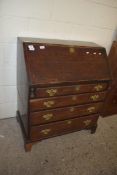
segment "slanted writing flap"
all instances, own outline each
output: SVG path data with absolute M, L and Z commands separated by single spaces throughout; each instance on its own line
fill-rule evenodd
M 107 59 L 106 53 L 105 49 L 101 47 L 85 46 L 71 46 L 50 44 L 38 43 L 24 43 L 25 59 L 27 63 L 27 67 L 30 80 L 31 84 L 33 85 L 37 84 L 38 85 L 55 84 L 68 83 L 75 83 L 81 81 L 85 81 L 90 80 L 88 81 L 99 80 L 109 80 L 110 75 L 109 73 Z

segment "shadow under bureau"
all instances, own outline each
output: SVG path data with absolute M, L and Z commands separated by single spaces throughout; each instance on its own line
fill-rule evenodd
M 17 118 L 20 123 L 23 132 L 25 143 L 25 147 L 26 151 L 30 151 L 33 143 L 51 137 L 68 133 L 73 132 L 84 129 L 90 129 L 93 134 L 96 129 L 98 119 L 104 105 L 108 90 L 110 86 L 110 76 L 107 57 L 106 53 L 105 48 L 93 43 L 85 42 L 69 41 L 46 39 L 18 38 L 17 75 L 18 99 L 18 107 Z

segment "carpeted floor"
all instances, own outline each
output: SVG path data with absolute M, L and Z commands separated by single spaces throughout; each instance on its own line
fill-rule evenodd
M 96 134 L 91 135 L 89 131 L 82 131 L 53 138 L 45 140 L 34 145 L 31 152 L 27 153 L 24 150 L 23 145 L 23 141 L 21 131 L 18 123 L 15 118 L 8 119 L 4 120 L 0 120 L 0 175 L 117 175 L 117 116 L 113 116 L 104 119 L 100 118 L 98 124 L 98 128 Z

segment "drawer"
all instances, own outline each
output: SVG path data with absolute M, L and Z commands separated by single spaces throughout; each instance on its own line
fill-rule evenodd
M 99 102 L 101 103 L 96 103 L 84 105 L 75 106 L 62 108 L 52 109 L 54 110 L 47 110 L 43 111 L 35 112 L 30 113 L 30 124 L 33 125 L 43 124 L 55 121 L 63 120 L 73 118 L 82 116 L 87 115 L 88 115 L 100 112 L 101 108 L 103 104 L 103 103 Z
M 105 99 L 106 93 L 107 92 L 100 92 L 96 93 L 90 93 L 75 95 L 64 96 L 49 98 L 33 99 L 30 100 L 30 111 L 35 111 L 47 109 L 62 107 L 67 106 L 83 104 L 88 103 L 102 101 Z
M 69 120 L 66 120 L 52 123 L 38 126 L 35 126 L 31 127 L 30 134 L 30 139 L 33 140 L 40 140 L 46 138 L 52 137 L 57 135 L 61 135 L 67 133 L 68 133 L 79 130 L 89 128 L 96 125 L 98 117 L 98 115 L 89 115 L 91 116 L 82 117 Z
M 91 92 L 97 92 L 106 90 L 108 87 L 108 83 L 100 83 L 96 84 L 83 84 L 79 85 L 67 86 L 56 87 L 46 88 L 36 88 L 36 90 L 32 88 L 31 90 L 31 94 L 30 92 L 32 99 L 34 96 L 35 98 L 38 97 L 36 98 L 51 97 L 64 95 L 68 95 L 77 94 Z

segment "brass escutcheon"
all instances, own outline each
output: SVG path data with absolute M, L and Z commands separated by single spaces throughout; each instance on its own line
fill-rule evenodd
M 95 107 L 90 107 L 86 110 L 89 110 L 87 111 L 91 113 L 95 111 Z
M 75 110 L 74 106 L 73 108 L 72 106 L 70 109 L 70 112 L 74 112 Z
M 72 123 L 73 122 L 69 120 L 68 122 L 67 120 L 67 123 L 68 125 Z
M 52 130 L 50 129 L 43 129 L 45 130 L 41 130 L 41 133 L 46 135 Z
M 103 86 L 99 84 L 100 85 L 97 85 L 93 88 L 97 91 L 99 91 L 103 89 Z
M 91 120 L 86 120 L 82 122 L 86 125 L 84 126 L 88 126 L 91 122 Z
M 48 108 L 52 107 L 54 105 L 54 101 L 46 101 L 48 102 L 44 102 L 44 106 L 46 106 Z
M 75 89 L 77 91 L 81 90 L 80 89 L 80 86 L 76 86 Z
M 95 100 L 99 99 L 99 95 L 93 95 L 90 97 L 93 101 L 97 101 Z
M 72 100 L 76 101 L 74 100 L 77 100 L 77 96 L 73 96 L 72 99 Z
M 57 89 L 49 89 L 45 91 L 47 92 L 49 96 L 53 96 L 57 93 Z
M 75 53 L 75 48 L 74 47 L 70 47 L 69 50 L 70 53 Z
M 47 114 L 46 114 L 42 116 L 45 120 L 50 120 L 53 116 L 53 114 L 51 113 Z

